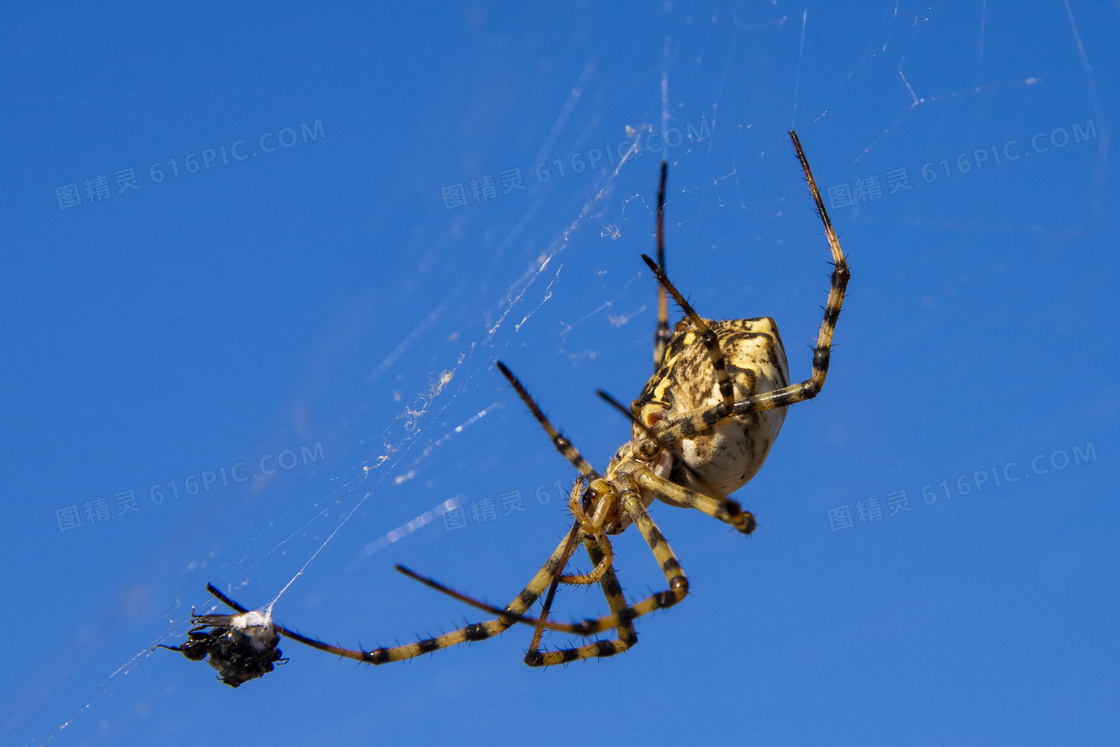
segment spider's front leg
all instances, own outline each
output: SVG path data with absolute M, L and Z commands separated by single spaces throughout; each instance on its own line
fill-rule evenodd
M 711 409 L 688 413 L 676 418 L 658 431 L 658 439 L 663 443 L 676 442 L 712 428 L 728 418 L 745 415 L 754 412 L 781 408 L 816 397 L 823 387 L 829 368 L 832 340 L 850 277 L 850 272 L 846 260 L 797 135 L 791 130 L 790 135 L 826 233 L 832 256 L 834 267 L 830 282 L 830 289 L 814 353 L 811 377 L 799 383 L 744 398 L 721 410 L 715 419 Z

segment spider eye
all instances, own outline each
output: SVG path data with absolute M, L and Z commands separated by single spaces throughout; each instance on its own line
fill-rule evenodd
M 659 447 L 653 441 L 643 441 L 639 447 L 642 455 L 648 459 L 654 458 L 659 453 Z

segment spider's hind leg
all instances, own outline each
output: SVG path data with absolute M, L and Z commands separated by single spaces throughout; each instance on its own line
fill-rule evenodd
M 634 619 L 659 609 L 671 607 L 684 599 L 688 592 L 688 582 L 672 550 L 643 505 L 636 491 L 632 489 L 623 492 L 622 504 L 654 554 L 668 583 L 669 589 L 654 594 L 632 605 L 627 605 L 613 568 L 607 565 L 599 581 L 611 609 L 611 614 L 568 624 L 546 620 L 570 547 L 565 541 L 552 556 L 557 559 L 549 579 L 542 578 L 543 569 L 518 600 L 523 605 L 511 604 L 507 611 L 518 605 L 526 609 L 549 587 L 549 591 L 540 619 L 534 619 L 519 611 L 497 622 L 507 627 L 517 622 L 538 627 L 525 659 L 529 666 L 551 666 L 581 659 L 612 656 L 627 650 L 638 641 L 632 623 Z M 619 637 L 613 640 L 594 641 L 579 647 L 543 652 L 538 648 L 543 629 L 587 637 L 613 629 L 617 630 Z M 481 609 L 500 614 L 499 610 L 408 571 L 410 575 L 435 589 Z M 591 561 L 599 566 L 604 558 L 594 537 L 584 536 L 584 543 Z M 353 654 L 315 641 L 315 647 L 357 659 Z M 530 599 L 523 599 L 531 587 L 534 591 Z M 578 521 L 573 527 L 572 532 L 580 530 Z

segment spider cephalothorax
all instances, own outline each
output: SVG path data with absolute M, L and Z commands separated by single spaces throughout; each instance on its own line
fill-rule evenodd
M 749 535 L 756 527 L 755 518 L 727 496 L 752 479 L 765 461 L 782 425 L 788 406 L 815 397 L 825 382 L 829 366 L 831 342 L 849 278 L 848 267 L 796 134 L 789 132 L 825 230 L 834 265 L 830 289 L 808 379 L 790 385 L 787 360 L 775 322 L 767 317 L 712 322 L 699 316 L 665 275 L 663 218 L 667 164 L 662 165 L 657 218 L 658 261 L 642 256 L 658 282 L 658 321 L 654 347 L 655 372 L 629 409 L 599 392 L 632 420 L 632 439 L 619 448 L 601 476 L 552 425 L 522 384 L 502 362 L 496 365 L 567 460 L 580 472 L 568 501 L 575 521 L 565 538 L 518 596 L 505 608 L 492 607 L 402 567 L 397 569 L 439 591 L 496 615 L 494 619 L 410 644 L 364 651 L 332 646 L 276 626 L 278 633 L 327 652 L 373 664 L 402 660 L 468 641 L 485 640 L 520 622 L 537 627 L 524 661 L 534 667 L 618 654 L 637 642 L 632 620 L 654 610 L 674 605 L 686 596 L 689 584 L 677 560 L 648 511 L 654 500 L 703 512 Z M 610 536 L 623 531 L 635 524 L 660 565 L 668 588 L 628 605 L 615 574 Z M 556 589 L 560 583 L 578 585 L 599 583 L 611 611 L 607 616 L 568 624 L 547 620 Z M 220 672 L 252 672 L 261 660 L 235 645 L 233 655 L 225 648 L 219 627 L 205 635 L 198 627 L 180 649 L 191 658 L 203 650 Z M 540 644 L 544 629 L 588 637 L 613 629 L 617 637 L 555 651 L 541 651 Z M 565 570 L 579 543 L 583 545 L 593 566 L 589 573 L 566 575 Z M 667 297 L 672 295 L 685 317 L 669 332 Z M 246 610 L 210 586 L 211 592 L 242 613 Z M 540 616 L 529 617 L 529 610 L 544 595 Z

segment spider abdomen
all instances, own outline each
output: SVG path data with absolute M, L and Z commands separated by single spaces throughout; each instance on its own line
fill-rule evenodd
M 784 421 L 786 407 L 727 418 L 710 428 L 683 438 L 677 443 L 669 445 L 688 466 L 710 486 L 725 496 L 740 488 L 754 476 L 764 463 Z M 693 323 L 686 317 L 677 326 L 668 344 L 664 361 L 631 408 L 644 424 L 656 430 L 659 423 L 670 422 L 701 411 L 714 413 L 723 400 L 711 358 Z M 707 322 L 719 342 L 736 401 L 787 386 L 789 379 L 788 364 L 777 326 L 773 319 L 763 318 Z M 670 478 L 673 482 L 702 490 L 693 476 L 678 465 Z

